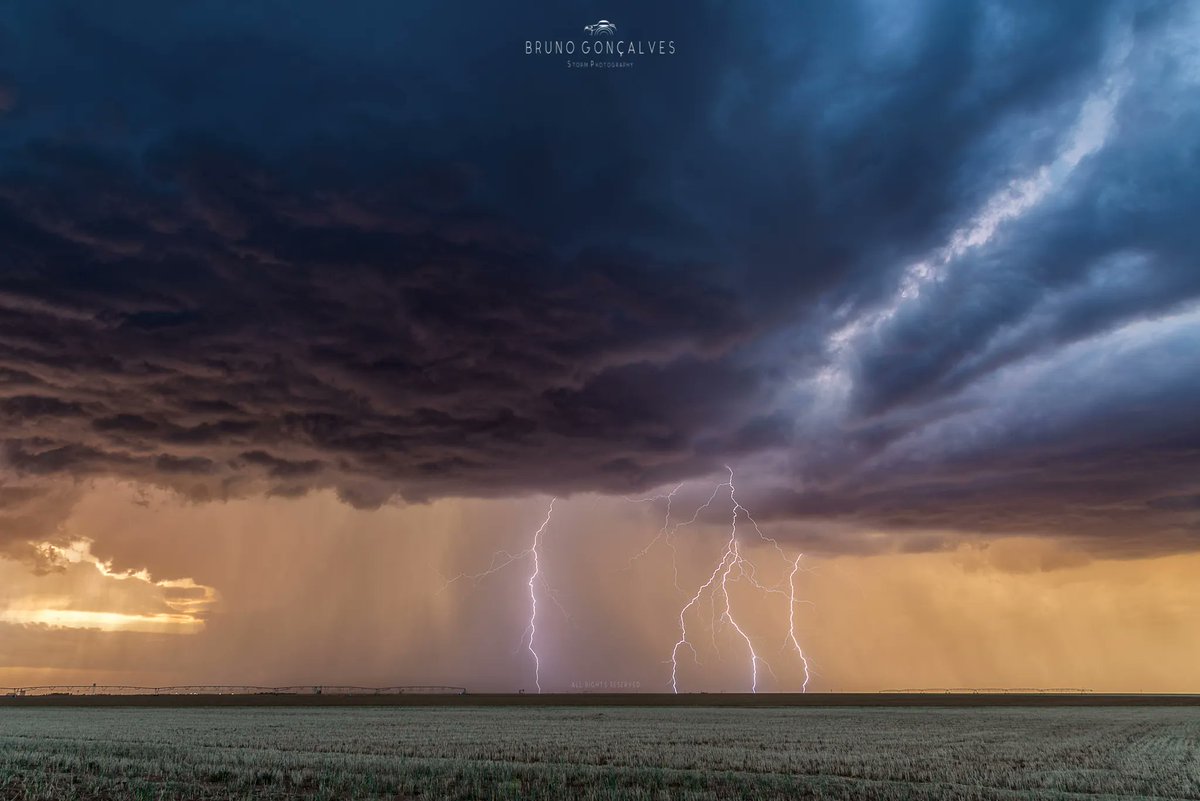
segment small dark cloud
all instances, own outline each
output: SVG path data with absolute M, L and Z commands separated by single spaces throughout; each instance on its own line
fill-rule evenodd
M 323 463 L 318 460 L 308 460 L 301 462 L 294 462 L 279 458 L 263 451 L 251 451 L 241 454 L 241 459 L 248 463 L 266 468 L 268 473 L 271 477 L 283 479 L 296 479 L 312 475 L 320 471 Z
M 0 401 L 0 414 L 13 420 L 50 418 L 57 417 L 78 417 L 84 415 L 84 411 L 80 404 L 66 401 L 51 396 L 19 395 L 5 398 Z
M 202 457 L 179 457 L 168 454 L 163 454 L 154 459 L 154 470 L 159 473 L 166 474 L 178 473 L 191 475 L 204 474 L 212 471 L 214 464 L 212 460 Z

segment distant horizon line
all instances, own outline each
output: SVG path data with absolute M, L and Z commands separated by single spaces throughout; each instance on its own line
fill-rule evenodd
M 93 683 L 89 684 L 48 684 L 0 687 L 0 696 L 15 697 L 70 696 L 203 695 L 236 696 L 286 695 L 297 696 L 447 695 L 520 696 L 696 696 L 700 695 L 817 697 L 840 696 L 926 696 L 935 695 L 1153 697 L 1200 696 L 1200 691 L 1151 691 L 1095 690 L 1091 688 L 1048 687 L 948 687 L 892 688 L 876 690 L 770 691 L 757 692 L 716 690 L 703 690 L 681 693 L 632 689 L 624 691 L 598 690 L 572 690 L 528 692 L 523 689 L 471 691 L 468 687 L 455 685 L 395 685 L 377 686 L 315 683 L 284 685 L 220 684 L 146 685 Z

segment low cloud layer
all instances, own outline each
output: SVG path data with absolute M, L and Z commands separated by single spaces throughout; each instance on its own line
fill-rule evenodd
M 1198 246 L 1200 63 L 1195 9 L 1164 4 L 864 4 L 618 7 L 610 15 L 631 38 L 673 39 L 678 52 L 622 70 L 574 73 L 555 60 L 524 55 L 524 39 L 576 37 L 585 21 L 565 11 L 378 8 L 333 19 L 306 4 L 238 13 L 134 5 L 115 11 L 52 3 L 3 11 L 0 26 L 0 174 L 0 459 L 0 550 L 30 557 L 30 542 L 50 541 L 81 482 L 106 476 L 169 488 L 196 502 L 330 490 L 360 509 L 399 499 L 640 490 L 737 465 L 760 515 L 800 525 L 833 521 L 892 531 L 1059 535 L 1120 555 L 1191 549 L 1200 543 Z

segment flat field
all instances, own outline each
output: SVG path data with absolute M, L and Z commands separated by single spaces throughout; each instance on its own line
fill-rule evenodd
M 943 799 L 1200 798 L 1200 707 L 970 708 L 437 707 L 261 708 L 0 707 L 0 799 L 232 799 L 255 798 L 374 799 Z

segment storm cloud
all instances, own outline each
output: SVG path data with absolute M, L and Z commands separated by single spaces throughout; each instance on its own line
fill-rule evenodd
M 1200 207 L 1200 23 L 1194 9 L 1162 3 L 844 4 L 620 4 L 604 12 L 630 38 L 674 41 L 675 55 L 638 56 L 632 69 L 573 70 L 557 57 L 525 55 L 525 39 L 579 38 L 586 14 L 560 10 L 379 5 L 331 18 L 306 3 L 239 8 L 49 3 L 4 10 L 0 30 L 0 429 L 5 480 L 0 540 L 12 552 L 53 536 L 54 520 L 37 503 L 91 478 L 111 477 L 167 487 L 197 501 L 334 489 L 345 502 L 368 509 L 395 499 L 585 492 L 628 493 L 745 464 L 762 514 L 785 522 L 848 521 L 890 530 L 1071 536 L 1121 554 L 1193 549 L 1200 541 L 1200 330 L 1196 214 Z

